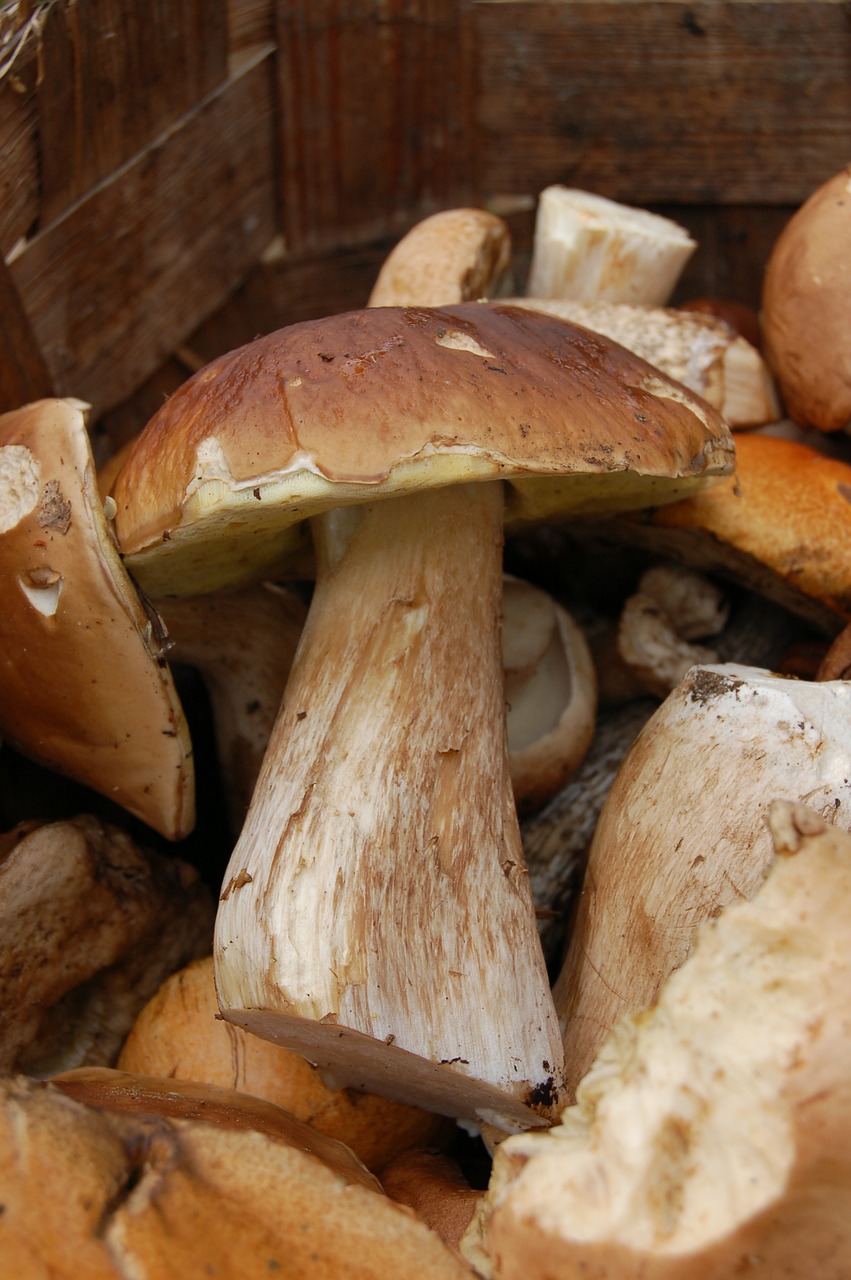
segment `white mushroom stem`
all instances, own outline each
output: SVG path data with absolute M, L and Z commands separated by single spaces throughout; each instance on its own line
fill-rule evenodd
M 316 519 L 318 575 L 314 600 L 243 832 L 228 868 L 216 926 L 218 1000 L 226 1018 L 302 1053 L 345 1083 L 450 1114 L 493 1122 L 504 1128 L 528 1127 L 550 1112 L 561 1083 L 561 1045 L 538 937 L 509 777 L 500 643 L 502 516 L 502 485 L 470 483 L 369 505 L 344 547 L 335 536 L 333 515 Z

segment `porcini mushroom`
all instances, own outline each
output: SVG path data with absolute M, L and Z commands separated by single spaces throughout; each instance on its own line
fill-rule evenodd
M 462 208 L 441 211 L 420 221 L 395 246 L 383 264 L 369 298 L 369 306 L 445 305 L 469 301 L 488 296 L 497 288 L 510 263 L 511 242 L 507 225 L 500 217 L 481 209 Z
M 727 426 L 707 405 L 612 343 L 541 313 L 472 302 L 441 310 L 377 308 L 293 326 L 216 361 L 174 394 L 143 432 L 115 481 L 116 532 L 128 565 L 153 598 L 222 586 L 248 574 L 265 575 L 298 539 L 297 523 L 311 516 L 319 574 L 310 612 L 245 826 L 226 875 L 217 922 L 217 984 L 223 1014 L 251 1030 L 289 1045 L 352 1085 L 442 1111 L 522 1127 L 548 1115 L 560 1082 L 561 1048 L 526 879 L 507 765 L 499 630 L 503 517 L 531 520 L 670 499 L 730 470 L 732 446 Z
M 693 955 L 668 980 L 654 1005 L 618 1025 L 582 1082 L 577 1102 L 549 1132 L 508 1138 L 499 1148 L 486 1201 L 461 1246 L 481 1274 L 494 1280 L 543 1280 L 558 1276 L 591 1276 L 614 1280 L 722 1280 L 748 1274 L 802 1280 L 844 1280 L 851 1271 L 851 1232 L 848 1221 L 851 1136 L 851 960 L 846 936 L 851 901 L 851 837 L 805 807 L 777 801 L 768 810 L 774 848 L 768 877 L 752 900 L 730 904 L 716 921 L 702 925 Z
M 565 1036 L 567 1085 L 572 1092 L 589 1067 L 598 1048 L 618 1018 L 652 1003 L 667 975 L 684 962 L 693 947 L 698 925 L 738 898 L 751 896 L 762 881 L 772 853 L 765 819 L 770 796 L 805 802 L 838 826 L 851 828 L 851 684 L 842 681 L 814 683 L 734 664 L 694 667 L 640 730 L 612 785 L 597 822 L 565 960 L 554 989 Z
M 814 190 L 781 231 L 767 263 L 763 283 L 761 321 L 767 358 L 774 371 L 789 415 L 797 422 L 831 433 L 851 423 L 851 354 L 847 338 L 851 284 L 851 164 Z
M 148 616 L 112 542 L 96 483 L 83 410 L 67 400 L 44 400 L 0 416 L 0 582 L 4 599 L 0 615 L 0 734 L 24 754 L 104 794 L 172 840 L 186 836 L 194 824 L 194 779 L 188 729 L 169 669 L 159 653 Z

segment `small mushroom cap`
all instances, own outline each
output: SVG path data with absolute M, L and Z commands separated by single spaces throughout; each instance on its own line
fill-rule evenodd
M 392 250 L 383 264 L 369 299 L 369 306 L 443 305 L 471 301 L 491 293 L 509 266 L 511 247 L 509 228 L 502 219 L 482 209 L 462 208 L 441 211 L 417 223 Z
M 761 320 L 766 355 L 778 381 L 788 413 L 796 422 L 830 432 L 843 428 L 851 419 L 851 344 L 847 341 L 851 320 L 851 165 L 819 187 L 786 224 L 773 248 L 764 275 Z
M 0 678 L 0 734 L 31 758 L 102 793 L 169 838 L 186 836 L 194 824 L 194 774 L 187 726 L 169 670 L 157 653 L 148 616 L 113 544 L 98 492 L 83 412 L 65 400 L 43 400 L 0 417 L 0 641 L 5 657 Z
M 851 465 L 800 442 L 760 433 L 741 433 L 736 438 L 736 475 L 700 495 L 623 520 L 622 535 L 632 542 L 747 584 L 829 634 L 835 634 L 851 615 Z
M 222 357 L 184 383 L 142 432 L 114 483 L 118 543 L 134 575 L 152 598 L 210 590 L 266 572 L 297 551 L 303 518 L 326 509 L 400 495 L 407 490 L 480 480 L 509 480 L 508 519 L 519 521 L 634 507 L 671 500 L 732 469 L 733 445 L 727 424 L 705 402 L 609 340 L 549 315 L 494 304 L 470 303 L 442 309 L 374 308 L 290 326 Z

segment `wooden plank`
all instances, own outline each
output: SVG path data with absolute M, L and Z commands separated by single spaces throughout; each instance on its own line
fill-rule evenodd
M 39 208 L 39 166 L 35 88 L 37 72 L 36 43 L 33 37 L 20 46 L 12 33 L 0 49 L 0 64 L 4 69 L 0 77 L 0 256 L 5 256 L 19 239 L 28 232 L 37 220 Z
M 642 205 L 665 202 L 795 204 L 847 162 L 851 148 L 851 5 L 833 0 L 745 0 L 633 3 L 622 0 L 582 0 L 578 3 L 476 3 L 474 14 L 480 61 L 478 111 L 481 193 L 535 193 L 551 182 L 562 182 Z
M 75 200 L 112 173 L 225 80 L 228 66 L 227 6 L 224 0 L 65 0 L 46 9 L 41 34 L 38 99 L 42 168 L 42 221 L 53 220 Z
M 280 156 L 284 229 L 289 248 L 302 250 L 367 241 L 399 232 L 430 211 L 469 201 L 475 188 L 474 79 L 469 0 L 333 0 L 276 0 L 280 113 Z
M 268 50 L 148 148 L 28 243 L 9 265 L 49 369 L 61 393 L 76 395 L 93 403 L 96 414 L 126 398 L 205 317 L 214 311 L 240 282 L 275 233 L 272 51 Z
M 273 0 L 228 0 L 227 6 L 228 18 L 228 43 L 231 54 L 258 44 L 273 41 L 275 25 L 273 7 Z
M 15 409 L 30 402 L 53 394 L 53 384 L 15 287 L 4 261 L 0 258 L 0 369 L 0 413 Z

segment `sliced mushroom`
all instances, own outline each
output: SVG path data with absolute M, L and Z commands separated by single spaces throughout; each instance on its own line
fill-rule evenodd
M 540 192 L 534 232 L 532 260 L 526 294 L 536 298 L 571 298 L 580 300 L 662 305 L 667 301 L 684 266 L 697 245 L 685 230 L 670 219 L 590 193 L 556 184 Z
M 172 840 L 186 836 L 194 824 L 194 779 L 188 730 L 174 685 L 141 600 L 117 553 L 97 489 L 84 415 L 78 403 L 47 399 L 0 417 L 0 641 L 5 655 L 0 674 L 0 734 L 27 756 L 104 794 Z
M 757 348 L 718 317 L 668 308 L 528 296 L 510 300 L 517 305 L 544 310 L 601 333 L 624 346 L 708 400 L 723 413 L 732 428 L 752 427 L 774 422 L 781 416 L 780 402 L 771 373 Z
M 497 1152 L 488 1198 L 461 1246 L 481 1274 L 494 1280 L 537 1280 L 557 1276 L 597 1276 L 612 1280 L 722 1280 L 749 1273 L 792 1280 L 844 1280 L 851 1270 L 848 1206 L 851 1189 L 851 956 L 846 939 L 851 907 L 851 837 L 807 808 L 778 801 L 768 809 L 774 848 L 768 878 L 752 900 L 729 905 L 717 920 L 702 926 L 692 956 L 666 982 L 655 1005 L 620 1023 L 601 1050 L 579 1089 L 577 1102 L 548 1133 L 508 1138 Z
M 141 851 L 125 833 L 86 815 L 71 820 L 8 832 L 0 845 L 0 1071 L 46 1075 L 81 1064 L 111 1064 L 142 1006 L 168 974 L 211 949 L 215 905 L 209 892 L 186 862 Z
M 765 817 L 770 796 L 805 802 L 839 826 L 851 828 L 851 685 L 844 682 L 816 683 L 783 678 L 758 669 L 728 664 L 693 668 L 639 732 L 612 785 L 596 827 L 564 964 L 554 988 L 565 1037 L 568 1088 L 574 1090 L 612 1026 L 622 1016 L 651 1004 L 668 974 L 685 960 L 694 945 L 697 927 L 735 899 L 750 897 L 761 882 L 772 853 Z
M 496 290 L 510 263 L 511 246 L 509 229 L 502 219 L 481 209 L 462 208 L 441 211 L 417 223 L 397 244 L 383 264 L 369 299 L 369 306 L 432 306 L 471 301 L 490 295 Z

